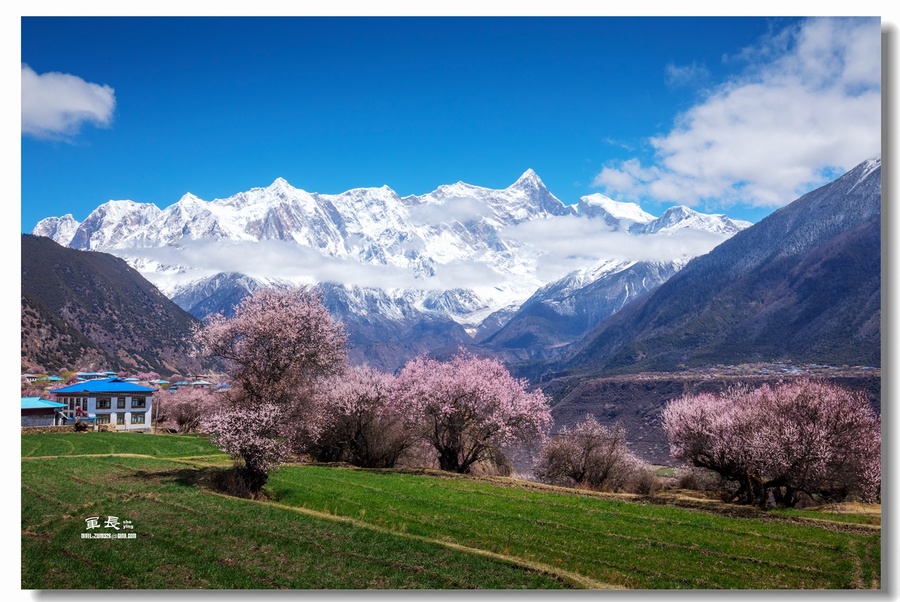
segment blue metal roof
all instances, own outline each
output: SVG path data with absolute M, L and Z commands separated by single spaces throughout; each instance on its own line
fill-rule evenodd
M 44 400 L 38 397 L 25 397 L 21 399 L 22 404 L 21 409 L 45 409 L 50 408 L 54 409 L 58 408 L 67 407 L 67 404 Z
M 156 389 L 139 385 L 125 381 L 117 377 L 112 378 L 91 380 L 78 383 L 50 391 L 55 394 L 71 394 L 122 393 L 127 394 L 131 393 L 142 394 L 153 393 Z

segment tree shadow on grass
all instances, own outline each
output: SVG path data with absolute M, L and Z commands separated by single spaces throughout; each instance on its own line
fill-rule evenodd
M 134 471 L 131 476 L 138 480 L 150 483 L 167 484 L 175 484 L 185 487 L 210 487 L 212 482 L 216 479 L 216 473 L 224 471 L 223 469 L 215 467 L 193 467 L 159 471 L 143 470 L 144 469 Z
M 196 487 L 235 497 L 258 500 L 269 498 L 263 491 L 253 492 L 248 486 L 241 467 L 234 466 L 229 468 L 215 467 L 202 467 L 182 468 L 160 471 L 138 470 L 132 473 L 133 477 L 146 483 L 155 483 L 160 485 L 175 484 L 184 487 Z

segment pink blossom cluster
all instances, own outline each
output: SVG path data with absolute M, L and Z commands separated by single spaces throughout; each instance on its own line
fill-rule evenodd
M 215 442 L 238 459 L 242 457 L 249 471 L 268 471 L 286 456 L 287 449 L 306 450 L 323 459 L 347 461 L 366 466 L 391 466 L 417 439 L 429 442 L 437 452 L 442 469 L 466 472 L 477 462 L 501 457 L 500 447 L 514 443 L 542 444 L 552 422 L 546 397 L 539 391 L 527 392 L 524 381 L 513 378 L 501 363 L 460 352 L 447 363 L 423 357 L 410 361 L 398 377 L 367 368 L 348 368 L 345 359 L 345 334 L 332 318 L 318 296 L 307 289 L 260 289 L 244 300 L 231 319 L 216 315 L 194 332 L 201 353 L 227 359 L 232 365 L 232 387 L 223 400 L 223 409 L 205 421 Z
M 270 403 L 264 403 L 253 406 L 226 406 L 204 418 L 204 428 L 210 435 L 210 441 L 219 448 L 228 453 L 236 460 L 242 460 L 249 473 L 264 475 L 285 461 L 287 454 L 287 447 L 282 436 L 282 429 L 284 422 L 284 408 Z
M 194 330 L 194 337 L 201 354 L 220 357 L 230 362 L 232 381 L 230 391 L 222 396 L 222 408 L 204 421 L 213 442 L 235 458 L 243 460 L 247 485 L 251 491 L 258 491 L 266 481 L 268 471 L 286 459 L 289 447 L 314 438 L 321 425 L 321 413 L 315 409 L 316 388 L 322 379 L 341 370 L 345 362 L 345 337 L 342 327 L 333 320 L 318 295 L 305 288 L 272 289 L 259 289 L 241 302 L 230 319 L 218 314 Z
M 311 448 L 314 455 L 321 461 L 344 461 L 358 466 L 384 468 L 393 467 L 404 452 L 412 446 L 416 438 L 415 423 L 405 398 L 400 391 L 397 378 L 393 375 L 367 367 L 354 367 L 325 381 L 321 389 L 322 426 Z
M 232 364 L 233 388 L 240 389 L 240 395 L 250 402 L 286 403 L 294 399 L 319 378 L 338 371 L 345 362 L 345 335 L 341 325 L 335 322 L 317 294 L 305 288 L 274 289 L 259 289 L 237 306 L 234 317 L 213 316 L 195 330 L 195 339 L 204 355 L 222 357 Z
M 154 395 L 154 402 L 159 413 L 159 424 L 175 429 L 181 433 L 193 432 L 199 428 L 202 418 L 221 408 L 222 396 L 215 393 L 208 389 L 196 387 L 182 387 L 174 391 L 159 390 Z
M 328 407 L 335 415 L 346 416 L 361 416 L 375 413 L 400 418 L 407 418 L 408 414 L 398 394 L 397 378 L 393 375 L 366 366 L 349 368 L 344 372 L 329 378 L 324 387 L 328 400 Z
M 765 503 L 773 498 L 776 503 L 792 505 L 798 500 L 798 493 L 825 498 L 844 498 L 852 494 L 869 501 L 879 499 L 881 478 L 880 450 L 881 446 L 880 421 L 862 392 L 848 390 L 831 383 L 806 379 L 800 379 L 773 386 L 764 385 L 756 389 L 734 388 L 721 395 L 704 393 L 683 397 L 669 403 L 661 415 L 673 456 L 716 472 L 739 483 L 738 498 L 748 502 Z

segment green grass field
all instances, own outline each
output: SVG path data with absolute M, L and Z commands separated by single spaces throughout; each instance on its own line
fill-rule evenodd
M 22 436 L 22 587 L 26 589 L 182 588 L 433 588 L 547 589 L 564 587 L 683 588 L 880 588 L 880 529 L 834 520 L 829 513 L 724 513 L 590 495 L 507 480 L 363 470 L 325 466 L 287 466 L 274 473 L 267 487 L 269 501 L 257 502 L 218 495 L 207 486 L 211 473 L 230 462 L 200 437 L 104 433 Z M 134 539 L 82 539 L 82 532 L 117 532 L 111 528 L 87 529 L 86 518 L 132 520 Z
M 207 439 L 196 435 L 150 435 L 134 433 L 105 433 L 78 433 L 27 435 L 21 437 L 21 452 L 24 458 L 84 455 L 123 454 L 148 455 L 161 458 L 194 458 L 213 457 L 221 461 L 227 458 L 222 452 L 210 444 Z

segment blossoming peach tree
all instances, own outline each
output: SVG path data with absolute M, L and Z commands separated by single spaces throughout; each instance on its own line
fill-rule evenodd
M 340 461 L 367 468 L 390 468 L 395 466 L 405 452 L 411 448 L 416 439 L 415 419 L 411 412 L 405 396 L 400 393 L 395 375 L 367 367 L 353 367 L 338 375 L 331 377 L 322 388 L 322 401 L 323 427 L 315 441 L 310 446 L 311 453 L 320 461 Z
M 720 395 L 705 393 L 685 396 L 669 403 L 662 413 L 663 426 L 667 434 L 673 456 L 700 467 L 709 469 L 739 484 L 732 498 L 747 503 L 794 506 L 803 494 L 823 500 L 837 500 L 855 497 L 864 501 L 874 501 L 880 498 L 881 472 L 881 427 L 879 418 L 862 392 L 849 390 L 832 383 L 806 379 L 800 379 L 772 386 L 764 385 L 756 389 L 734 388 Z
M 424 356 L 410 360 L 398 377 L 398 387 L 418 425 L 420 435 L 435 449 L 440 469 L 465 473 L 477 462 L 502 455 L 503 446 L 519 443 L 540 445 L 545 441 L 552 422 L 547 397 L 539 390 L 527 392 L 525 381 L 513 378 L 503 364 L 496 360 L 476 357 L 461 351 L 448 361 L 443 362 Z
M 316 385 L 324 378 L 341 370 L 345 361 L 345 335 L 341 326 L 334 321 L 317 294 L 305 288 L 258 289 L 237 307 L 233 317 L 213 316 L 195 330 L 195 339 L 201 354 L 223 358 L 229 363 L 232 380 L 230 391 L 223 394 L 221 407 L 203 422 L 212 442 L 243 463 L 242 469 L 247 487 L 255 494 L 265 484 L 269 471 L 285 460 L 290 442 L 301 434 L 312 437 L 320 427 L 320 413 L 314 409 Z

